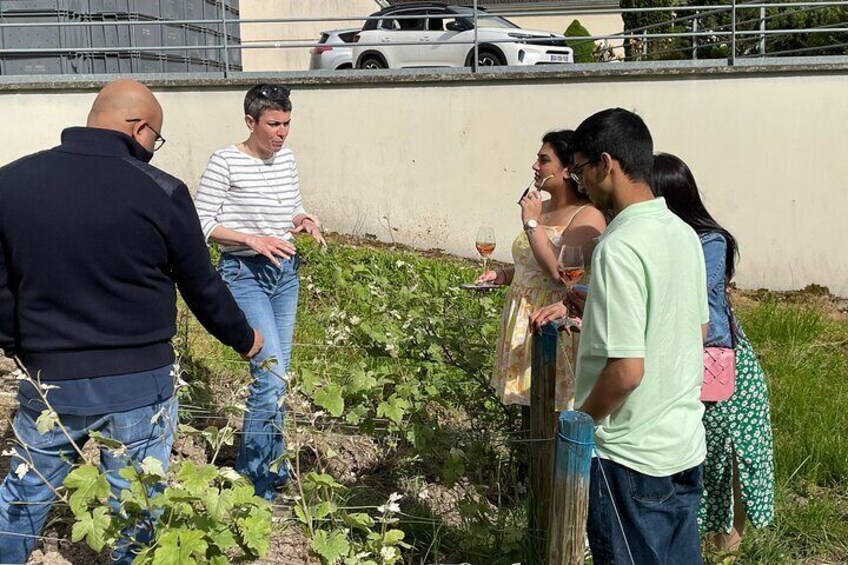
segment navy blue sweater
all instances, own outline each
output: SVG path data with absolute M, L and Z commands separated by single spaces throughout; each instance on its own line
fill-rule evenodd
M 6 352 L 18 354 L 30 373 L 50 381 L 140 372 L 173 363 L 171 339 L 176 333 L 176 284 L 190 309 L 211 334 L 240 353 L 247 353 L 253 344 L 253 331 L 211 263 L 193 203 L 185 183 L 138 159 L 144 150 L 130 137 L 110 129 L 70 128 L 63 131 L 61 146 L 26 157 L 0 168 L 0 344 Z

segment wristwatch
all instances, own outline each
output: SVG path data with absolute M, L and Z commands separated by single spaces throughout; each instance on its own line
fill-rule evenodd
M 530 219 L 524 224 L 523 229 L 526 233 L 527 232 L 531 231 L 540 225 L 536 219 Z

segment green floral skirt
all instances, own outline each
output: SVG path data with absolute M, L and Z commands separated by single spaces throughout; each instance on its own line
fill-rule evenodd
M 740 328 L 740 334 L 736 348 L 736 389 L 729 401 L 707 404 L 703 420 L 706 432 L 707 455 L 704 465 L 704 491 L 698 515 L 699 526 L 703 532 L 731 532 L 733 525 L 733 464 L 735 455 L 742 497 L 748 518 L 754 527 L 763 528 L 774 521 L 774 472 L 773 443 L 767 384 L 763 370 L 749 342 Z

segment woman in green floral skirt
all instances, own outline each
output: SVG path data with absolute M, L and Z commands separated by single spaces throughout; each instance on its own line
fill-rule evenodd
M 736 347 L 736 385 L 734 395 L 725 402 L 707 403 L 703 420 L 706 432 L 707 456 L 704 465 L 704 491 L 698 517 L 702 531 L 708 533 L 712 545 L 720 551 L 736 551 L 741 543 L 746 517 L 755 528 L 763 528 L 774 521 L 774 472 L 772 435 L 767 384 L 762 368 L 727 300 L 726 288 L 734 273 L 737 245 L 735 238 L 715 221 L 702 202 L 692 173 L 682 160 L 668 153 L 655 156 L 653 189 L 656 195 L 664 197 L 669 208 L 698 233 L 704 250 L 710 311 L 710 324 L 705 346 Z

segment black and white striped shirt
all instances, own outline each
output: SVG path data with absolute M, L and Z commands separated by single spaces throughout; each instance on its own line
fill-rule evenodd
M 299 214 L 306 214 L 300 195 L 296 161 L 291 150 L 285 147 L 266 161 L 249 155 L 232 145 L 212 153 L 201 179 L 195 198 L 195 203 L 203 232 L 208 241 L 213 230 L 219 225 L 239 232 L 291 240 L 293 236 L 288 231 L 294 227 L 293 218 Z M 256 253 L 246 246 L 234 246 L 220 245 L 221 252 L 239 255 L 251 255 Z

